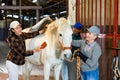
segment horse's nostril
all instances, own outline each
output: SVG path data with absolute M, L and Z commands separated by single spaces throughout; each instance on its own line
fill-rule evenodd
M 65 55 L 64 53 L 64 57 L 67 57 L 66 53 Z
M 64 57 L 67 58 L 71 58 L 71 55 L 64 54 Z

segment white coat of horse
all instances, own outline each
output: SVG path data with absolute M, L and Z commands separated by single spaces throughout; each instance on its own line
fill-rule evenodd
M 31 69 L 32 71 L 32 66 L 33 64 L 38 65 L 40 65 L 42 63 L 44 66 L 44 80 L 49 80 L 50 72 L 51 68 L 54 68 L 54 78 L 55 80 L 59 80 L 61 67 L 62 66 L 62 62 L 64 58 L 65 55 L 67 58 L 71 58 L 72 53 L 71 52 L 72 33 L 72 31 L 71 27 L 69 23 L 66 19 L 62 17 L 63 18 L 60 18 L 54 21 L 49 24 L 47 29 L 46 32 L 42 35 L 36 36 L 36 37 L 31 39 L 29 43 L 29 50 L 31 50 L 38 46 L 39 46 L 45 41 L 47 44 L 47 46 L 39 52 L 34 54 L 34 55 L 27 57 L 26 58 L 26 62 L 23 68 L 23 72 L 24 78 L 25 80 L 29 80 Z

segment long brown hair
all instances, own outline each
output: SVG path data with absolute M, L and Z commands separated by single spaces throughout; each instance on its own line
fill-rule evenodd
M 13 36 L 11 35 L 16 34 L 12 31 L 13 29 L 12 27 L 8 32 L 8 37 Z

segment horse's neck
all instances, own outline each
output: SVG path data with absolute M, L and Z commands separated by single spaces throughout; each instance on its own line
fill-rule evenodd
M 60 58 L 62 50 L 59 44 L 58 40 L 57 39 L 56 46 L 56 54 L 57 58 Z
M 47 32 L 46 35 L 51 49 L 51 47 L 53 47 L 55 51 L 56 58 L 60 58 L 61 54 L 61 50 L 58 40 L 58 34 L 52 31 L 51 32 Z
M 49 31 L 45 33 L 46 36 L 48 40 L 51 45 L 55 44 L 56 34 L 54 34 Z

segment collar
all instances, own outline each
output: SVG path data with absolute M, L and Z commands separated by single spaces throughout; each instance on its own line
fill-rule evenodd
M 88 47 L 93 47 L 96 43 L 96 41 L 95 41 L 92 43 L 88 44 L 86 40 L 86 45 L 90 46 Z

